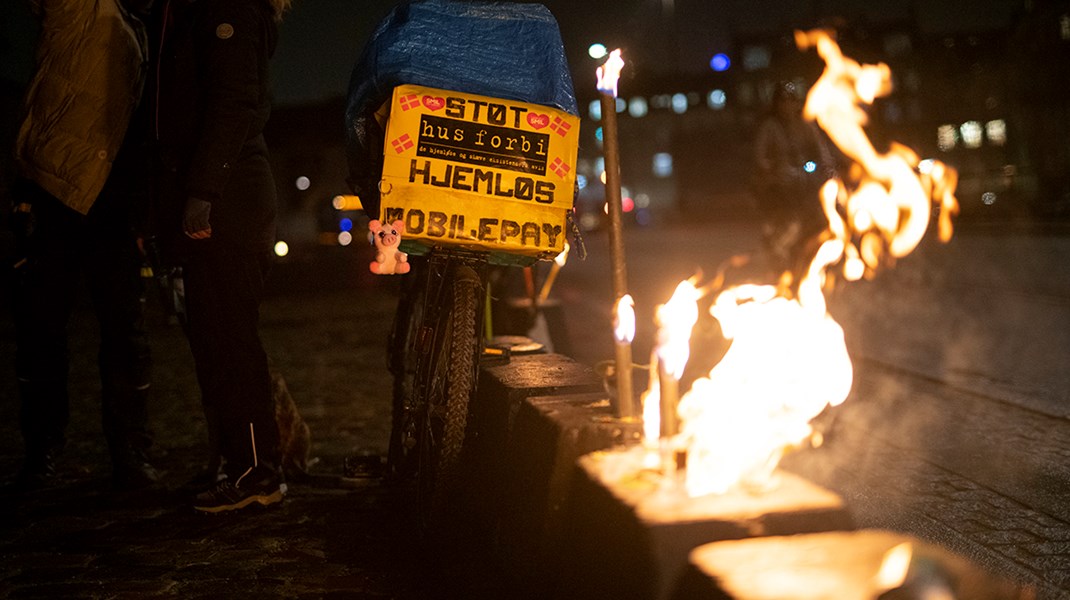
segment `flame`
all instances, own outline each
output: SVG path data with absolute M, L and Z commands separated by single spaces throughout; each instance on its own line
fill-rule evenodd
M 816 121 L 852 163 L 845 179 L 830 179 L 822 187 L 818 198 L 828 218 L 828 227 L 806 271 L 797 274 L 797 287 L 791 292 L 783 286 L 747 284 L 727 288 L 714 299 L 710 312 L 731 344 L 723 359 L 704 377 L 697 379 L 679 403 L 678 414 L 683 425 L 676 444 L 688 449 L 684 485 L 691 496 L 725 492 L 741 484 L 757 487 L 769 486 L 778 462 L 787 451 L 817 438 L 809 422 L 829 406 L 840 405 L 849 394 L 854 376 L 841 328 L 828 313 L 824 293 L 828 271 L 841 265 L 844 278 L 851 282 L 874 272 L 879 266 L 910 253 L 922 239 L 931 217 L 933 204 L 939 205 L 939 231 L 942 242 L 951 238 L 951 218 L 959 210 L 954 195 L 956 172 L 939 161 L 922 161 L 910 148 L 894 143 L 886 153 L 877 152 L 861 127 L 867 122 L 863 107 L 891 90 L 891 73 L 886 65 L 861 65 L 843 56 L 827 32 L 795 33 L 799 49 L 816 47 L 827 67 L 808 94 L 803 116 Z M 660 327 L 656 359 L 667 361 L 674 373 L 682 372 L 680 357 L 687 361 L 686 344 L 680 345 L 694 324 L 689 312 L 671 303 L 658 312 Z M 658 396 L 655 376 L 645 402 Z M 644 406 L 644 419 L 658 417 Z
M 625 63 L 621 55 L 621 49 L 616 49 L 611 52 L 603 65 L 597 68 L 597 89 L 601 92 L 609 94 L 616 98 L 619 77 Z
M 557 255 L 554 260 L 555 264 L 559 267 L 562 267 L 566 265 L 570 248 L 570 244 L 565 240 L 562 252 Z
M 697 302 L 701 295 L 693 280 L 685 280 L 678 285 L 673 295 L 666 304 L 657 306 L 655 313 L 658 325 L 657 338 L 652 356 L 648 389 L 642 394 L 644 433 L 644 438 L 648 447 L 656 447 L 661 433 L 661 406 L 662 394 L 659 371 L 663 370 L 677 379 L 681 376 L 689 358 L 691 331 L 698 318 Z
M 894 142 L 885 154 L 876 150 L 862 128 L 868 120 L 864 108 L 891 91 L 891 71 L 886 64 L 862 65 L 844 56 L 830 34 L 822 29 L 795 33 L 796 44 L 802 50 L 814 47 L 827 65 L 808 94 L 803 116 L 817 122 L 841 151 L 854 162 L 846 180 L 832 179 L 821 190 L 821 201 L 829 223 L 829 232 L 845 244 L 844 277 L 851 282 L 880 266 L 885 253 L 897 259 L 908 254 L 921 242 L 930 220 L 932 203 L 939 204 L 939 238 L 946 243 L 952 235 L 951 219 L 959 210 L 954 192 L 957 182 L 957 171 L 938 161 L 928 161 L 923 169 L 918 155 L 911 149 Z
M 842 328 L 824 312 L 824 305 L 814 307 L 777 295 L 777 287 L 768 285 L 742 285 L 719 294 L 710 311 L 721 324 L 725 337 L 733 341 L 725 356 L 706 377 L 696 380 L 680 402 L 679 412 L 683 425 L 682 435 L 688 449 L 685 487 L 691 496 L 725 492 L 741 481 L 763 487 L 786 450 L 802 445 L 814 432 L 808 423 L 828 405 L 837 405 L 845 400 L 852 384 L 852 366 L 846 350 Z
M 618 342 L 625 343 L 631 343 L 634 338 L 636 322 L 634 308 L 634 301 L 630 294 L 626 294 L 616 301 L 614 309 L 614 337 Z
M 702 296 L 692 280 L 685 280 L 678 285 L 673 295 L 666 304 L 658 306 L 656 310 L 656 319 L 659 326 L 655 351 L 658 360 L 665 370 L 678 380 L 681 376 L 689 358 L 691 331 L 698 318 L 697 300 Z
M 874 579 L 878 590 L 885 591 L 898 588 L 903 585 L 907 577 L 913 554 L 912 544 L 908 542 L 903 542 L 888 550 L 883 556 L 881 565 Z

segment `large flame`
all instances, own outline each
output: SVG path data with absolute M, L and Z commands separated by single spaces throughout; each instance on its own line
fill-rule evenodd
M 909 254 L 922 239 L 930 221 L 932 203 L 939 203 L 939 234 L 942 241 L 948 241 L 952 235 L 951 217 L 959 212 L 954 193 L 958 173 L 937 160 L 923 164 L 916 152 L 895 142 L 886 153 L 877 152 L 862 127 L 868 120 L 863 108 L 891 91 L 891 70 L 884 64 L 862 65 L 844 56 L 830 34 L 822 29 L 795 33 L 796 45 L 802 50 L 814 47 L 827 65 L 807 96 L 803 116 L 817 122 L 833 142 L 853 163 L 846 180 L 834 179 L 826 183 L 820 195 L 829 224 L 829 232 L 845 243 L 844 275 L 849 280 L 855 280 L 878 267 L 885 252 L 895 259 Z
M 830 223 L 807 270 L 797 275 L 797 287 L 790 293 L 782 286 L 748 284 L 727 288 L 715 298 L 711 310 L 731 344 L 723 359 L 704 377 L 695 381 L 678 406 L 682 429 L 679 440 L 687 449 L 685 484 L 690 496 L 725 492 L 741 483 L 766 486 L 782 455 L 813 437 L 810 421 L 827 407 L 841 404 L 850 392 L 853 374 L 841 327 L 827 313 L 824 293 L 828 269 L 841 265 L 846 280 L 855 280 L 874 271 L 880 265 L 907 254 L 919 244 L 929 224 L 932 203 L 940 205 L 940 239 L 947 242 L 951 235 L 951 216 L 957 212 L 955 171 L 938 161 L 921 161 L 911 149 L 894 143 L 886 154 L 876 151 L 862 128 L 867 119 L 863 108 L 891 89 L 891 73 L 886 65 L 861 65 L 843 56 L 831 36 L 821 30 L 795 34 L 800 50 L 816 46 L 827 67 L 808 94 L 804 115 L 817 123 L 852 162 L 844 180 L 831 178 L 821 189 L 820 198 Z M 695 321 L 675 318 L 664 325 L 686 328 L 687 335 Z M 654 377 L 646 401 L 659 393 Z M 686 339 L 683 332 L 664 334 L 670 339 Z M 656 414 L 644 409 L 644 420 Z

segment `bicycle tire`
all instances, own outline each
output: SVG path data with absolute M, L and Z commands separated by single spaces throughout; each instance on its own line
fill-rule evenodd
M 477 335 L 477 320 L 482 283 L 474 268 L 455 264 L 448 275 L 435 322 L 431 325 L 434 339 L 431 352 L 422 355 L 418 360 L 431 361 L 416 370 L 424 380 L 426 415 L 420 436 L 418 478 L 419 509 L 426 529 L 439 521 L 455 488 L 459 463 L 468 425 L 469 406 L 475 383 L 479 346 Z
M 417 368 L 416 337 L 424 319 L 424 301 L 427 291 L 426 263 L 413 260 L 413 272 L 403 284 L 388 344 L 388 367 L 393 376 L 391 429 L 388 448 L 386 478 L 389 483 L 402 483 L 415 476 L 418 466 L 414 456 L 418 451 L 417 423 L 419 409 L 412 394 L 416 386 Z

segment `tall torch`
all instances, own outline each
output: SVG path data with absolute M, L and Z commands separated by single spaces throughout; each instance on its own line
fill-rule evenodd
M 605 196 L 609 218 L 609 235 L 611 258 L 613 291 L 615 300 L 614 307 L 618 309 L 627 293 L 626 268 L 624 254 L 620 168 L 616 111 L 617 85 L 621 69 L 625 65 L 619 48 L 611 52 L 605 63 L 597 69 L 597 87 L 600 93 L 605 173 Z M 618 391 L 615 412 L 619 418 L 633 418 L 635 414 L 632 384 L 632 363 L 631 340 L 623 341 L 618 336 L 615 340 L 615 367 Z

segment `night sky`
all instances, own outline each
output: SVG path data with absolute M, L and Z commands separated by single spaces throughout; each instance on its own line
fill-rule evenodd
M 982 30 L 1005 26 L 1024 0 L 915 0 L 908 2 L 861 0 L 719 0 L 550 0 L 545 3 L 559 20 L 569 59 L 575 69 L 594 68 L 594 61 L 586 57 L 586 47 L 597 40 L 612 47 L 623 46 L 627 53 L 644 52 L 640 41 L 655 36 L 652 23 L 662 22 L 669 5 L 675 13 L 677 37 L 692 41 L 696 58 L 706 51 L 731 51 L 731 31 L 789 31 L 796 26 L 807 26 L 827 15 L 840 15 L 854 21 L 865 19 L 874 22 L 906 18 L 914 11 L 924 32 Z M 374 26 L 396 2 L 392 0 L 295 0 L 294 8 L 282 25 L 280 45 L 274 63 L 277 103 L 287 105 L 319 101 L 345 94 L 351 68 Z M 21 2 L 15 1 L 0 24 L 0 78 L 7 82 L 23 82 L 30 71 L 33 23 Z
M 841 15 L 849 19 L 878 22 L 909 17 L 913 9 L 924 32 L 933 33 L 990 29 L 1005 26 L 1023 0 L 916 0 L 912 2 L 857 0 L 815 0 L 792 2 L 781 0 L 675 0 L 678 34 L 703 40 L 709 48 L 730 51 L 731 31 L 789 31 L 795 26 L 810 25 L 823 15 Z M 281 45 L 275 59 L 276 95 L 279 104 L 298 104 L 344 94 L 352 67 L 374 25 L 397 3 L 390 0 L 296 0 L 294 9 L 283 24 Z M 548 0 L 545 4 L 558 19 L 573 68 L 591 64 L 592 73 L 596 62 L 586 57 L 586 47 L 599 40 L 612 47 L 625 46 L 628 52 L 642 52 L 635 38 L 642 39 L 651 20 L 656 20 L 674 0 Z

